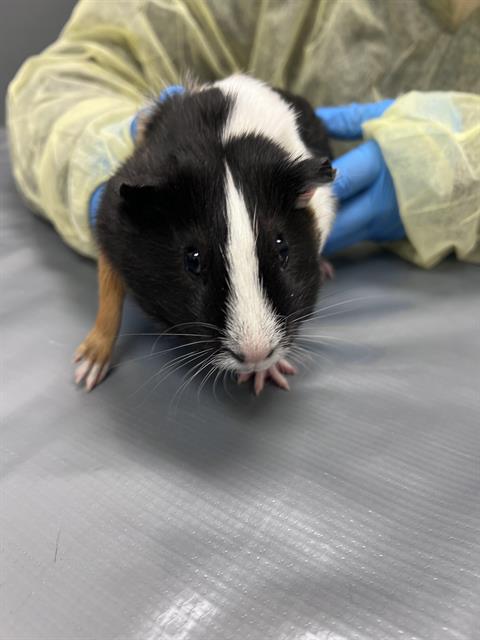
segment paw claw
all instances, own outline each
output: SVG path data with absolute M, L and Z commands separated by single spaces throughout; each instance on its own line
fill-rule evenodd
M 255 376 L 254 385 L 254 391 L 256 396 L 258 396 L 262 391 L 264 387 L 266 378 L 267 378 L 267 372 L 268 370 L 264 371 L 262 371 L 256 372 Z
M 106 377 L 110 369 L 110 361 L 103 366 L 103 367 L 99 375 L 97 382 L 97 384 L 100 384 Z
M 85 386 L 87 391 L 91 391 L 97 383 L 99 375 L 102 369 L 102 366 L 98 364 L 94 364 L 92 367 L 86 380 Z
M 80 384 L 84 382 L 86 391 L 90 391 L 104 379 L 108 373 L 113 342 L 104 337 L 94 329 L 87 337 L 85 341 L 79 346 L 74 355 L 74 361 L 77 365 L 75 371 L 75 383 Z
M 270 379 L 277 386 L 282 389 L 288 391 L 290 390 L 289 382 L 284 375 L 293 375 L 298 373 L 298 369 L 283 358 L 274 365 L 263 371 L 248 373 L 242 373 L 238 374 L 237 383 L 241 384 L 246 382 L 252 378 L 254 382 L 253 386 L 255 395 L 258 396 L 264 389 L 266 381 Z
M 293 365 L 288 362 L 287 360 L 283 359 L 276 364 L 278 370 L 282 373 L 290 375 L 294 375 L 298 373 L 298 369 Z
M 269 372 L 270 376 L 277 386 L 287 391 L 291 390 L 290 389 L 289 384 L 286 378 L 282 374 L 277 367 L 270 367 Z
M 88 374 L 91 368 L 92 364 L 89 360 L 83 360 L 76 369 L 75 374 L 75 383 L 78 384 L 82 382 Z

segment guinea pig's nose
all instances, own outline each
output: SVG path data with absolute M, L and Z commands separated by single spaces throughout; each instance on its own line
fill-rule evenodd
M 243 358 L 240 362 L 257 363 L 261 362 L 267 359 L 273 354 L 274 350 L 267 347 L 265 348 L 255 347 L 244 349 L 242 353 L 238 354 Z

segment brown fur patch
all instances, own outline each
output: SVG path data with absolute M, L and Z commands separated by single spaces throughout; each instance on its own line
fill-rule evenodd
M 84 341 L 78 348 L 75 355 L 76 360 L 85 359 L 103 366 L 109 361 L 119 330 L 125 293 L 125 288 L 122 280 L 102 253 L 100 253 L 98 263 L 99 303 L 96 320 L 94 326 Z

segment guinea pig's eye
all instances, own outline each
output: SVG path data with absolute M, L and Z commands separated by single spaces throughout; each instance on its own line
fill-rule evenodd
M 200 252 L 194 247 L 190 247 L 185 250 L 184 261 L 185 269 L 195 275 L 200 275 L 202 267 L 201 263 Z
M 276 249 L 278 253 L 281 268 L 285 268 L 287 266 L 289 255 L 289 250 L 287 242 L 284 239 L 282 235 L 278 235 L 275 242 Z

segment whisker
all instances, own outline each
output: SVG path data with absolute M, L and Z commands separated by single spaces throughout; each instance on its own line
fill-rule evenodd
M 204 367 L 205 361 L 203 358 L 201 361 L 195 364 L 191 367 L 189 369 L 185 375 L 182 379 L 184 381 L 186 377 L 193 373 L 193 372 L 198 371 Z M 171 399 L 169 403 L 168 410 L 169 412 L 172 408 L 176 411 L 177 407 L 173 406 L 174 401 L 180 389 L 184 386 L 185 382 L 183 382 L 177 390 Z
M 224 391 L 226 395 L 230 398 L 230 400 L 234 401 L 234 398 L 230 392 L 227 387 L 227 375 L 230 374 L 230 377 L 233 378 L 234 374 L 235 373 L 230 371 L 225 369 L 222 382 Z
M 215 400 L 217 403 L 219 402 L 218 397 L 216 393 L 216 385 L 218 381 L 219 376 L 221 375 L 222 371 L 221 369 L 218 369 L 213 384 L 213 393 Z
M 173 373 L 186 366 L 187 362 L 189 363 L 200 358 L 204 358 L 213 349 L 208 349 L 198 352 L 191 357 L 190 362 L 187 358 L 180 363 L 177 361 L 174 368 L 169 370 L 161 379 L 156 382 L 155 386 L 152 391 L 153 393 L 157 389 L 159 385 L 163 382 Z M 157 372 L 159 373 L 155 375 L 157 375 L 162 372 Z
M 355 342 L 350 340 L 334 336 L 322 335 L 315 335 L 317 336 L 299 334 L 296 338 L 298 340 L 303 340 L 313 342 L 315 343 L 318 339 L 319 343 L 328 344 L 328 341 L 341 342 L 347 344 L 356 344 Z
M 310 313 L 295 319 L 291 321 L 292 326 L 296 323 L 303 322 L 307 321 L 307 318 L 316 319 L 320 319 L 325 317 L 329 317 L 338 314 L 336 313 L 322 315 L 324 311 L 355 302 L 365 301 L 366 300 L 379 298 L 379 296 L 362 296 L 360 297 L 355 297 L 318 308 Z
M 181 355 L 166 363 L 157 371 L 153 374 L 132 393 L 131 393 L 129 397 L 133 397 L 134 396 L 145 387 L 155 378 L 166 371 L 166 374 L 154 388 L 153 391 L 157 388 L 158 384 L 167 379 L 170 374 L 177 370 L 183 368 L 190 357 L 190 361 L 191 361 L 196 359 L 195 354 L 190 353 Z M 144 398 L 142 403 L 138 406 L 142 406 L 148 397 L 148 393 Z M 177 368 L 176 365 L 180 365 Z
M 154 378 L 170 368 L 171 367 L 180 362 L 183 362 L 193 355 L 190 352 L 189 354 L 183 355 L 173 359 L 173 360 L 168 362 L 157 371 L 153 374 L 132 393 L 131 396 L 135 395 L 142 389 L 150 383 Z
M 200 398 L 202 389 L 204 388 L 207 383 L 209 379 L 216 371 L 215 367 L 211 367 L 213 368 L 208 372 L 207 373 L 201 382 L 199 386 L 199 388 L 197 392 L 197 401 L 200 402 Z
M 134 362 L 140 361 L 146 359 L 159 355 L 190 346 L 210 342 L 214 342 L 214 340 L 210 341 L 205 341 L 197 341 L 190 343 L 185 344 L 158 351 L 148 353 L 148 354 L 141 356 L 122 361 L 112 365 L 111 369 L 117 368 L 128 364 Z
M 304 368 L 308 371 L 310 372 L 311 371 L 313 366 L 313 362 L 306 362 L 305 360 L 305 356 L 306 355 L 295 352 L 294 352 L 290 354 L 289 359 L 290 360 L 298 366 Z
M 191 345 L 195 345 L 205 343 L 210 343 L 215 342 L 215 339 L 211 338 L 206 338 L 204 339 L 191 342 L 187 342 L 186 341 L 185 346 Z M 157 337 L 155 341 L 154 340 L 151 350 L 151 354 L 154 350 L 158 342 L 162 337 L 167 337 L 162 335 Z M 180 348 L 184 345 L 181 345 L 177 347 L 174 347 L 174 349 Z
M 179 323 L 170 327 L 164 332 L 168 334 L 173 330 L 177 329 L 181 327 L 192 327 L 193 329 L 196 327 L 203 327 L 214 330 L 220 332 L 220 328 L 216 325 L 208 323 L 200 322 L 186 322 L 182 323 Z
M 319 320 L 323 320 L 330 317 L 334 317 L 354 311 L 354 309 L 341 309 L 343 310 L 333 312 L 331 313 L 323 314 L 319 311 L 319 315 L 300 321 L 303 324 Z M 293 328 L 297 328 L 293 322 L 292 324 Z M 322 324 L 322 327 L 327 326 Z M 338 325 L 332 325 L 334 327 Z
M 183 354 L 169 361 L 156 372 L 152 375 L 131 394 L 132 396 L 137 394 L 140 390 L 150 383 L 152 380 L 166 371 L 168 371 L 167 376 L 161 379 L 154 389 L 155 390 L 160 383 L 176 370 L 181 368 L 187 362 L 189 358 L 194 359 L 201 356 L 206 353 L 211 349 L 208 349 L 203 351 L 194 353 L 190 352 L 187 354 Z M 180 365 L 176 368 L 174 367 L 178 364 Z M 167 370 L 173 367 L 170 371 Z
M 330 317 L 333 317 L 348 313 L 354 310 L 352 309 L 344 309 L 330 313 L 324 314 L 319 315 L 314 318 L 308 319 L 304 322 L 310 322 L 314 320 L 323 320 Z
M 204 338 L 209 337 L 204 334 L 198 333 L 199 334 L 193 333 L 176 333 L 154 332 L 149 332 L 137 333 L 133 332 L 133 333 L 128 332 L 124 333 L 118 335 L 118 338 L 122 337 L 139 336 L 145 336 L 168 337 L 199 337 Z
M 188 333 L 165 333 L 159 334 L 162 337 L 195 337 L 208 338 L 209 336 L 204 334 Z
M 335 296 L 342 295 L 346 293 L 352 289 L 347 289 L 349 290 L 334 291 L 329 294 L 325 295 L 321 295 L 317 303 L 317 307 L 322 305 L 324 301 L 330 299 Z M 293 316 L 300 313 L 305 310 L 311 309 L 311 305 L 299 308 L 289 314 L 285 316 L 285 319 L 289 319 Z M 310 312 L 315 314 L 316 310 L 315 309 Z M 308 313 L 305 315 L 307 316 L 310 314 Z
M 296 345 L 296 346 L 292 348 L 289 354 L 289 358 L 291 355 L 296 355 L 297 357 L 306 358 L 308 358 L 313 364 L 314 360 L 313 355 L 306 349 L 298 345 Z
M 196 377 L 206 368 L 213 362 L 216 352 L 214 354 L 199 364 L 202 365 L 199 369 L 198 364 L 194 366 L 192 370 L 197 369 L 179 388 L 174 395 L 170 403 L 171 406 L 177 397 L 180 400 L 182 394 Z
M 124 333 L 119 333 L 117 337 L 119 338 L 123 337 L 136 336 L 157 336 L 162 334 L 158 332 L 122 332 Z
M 321 352 L 317 352 L 313 353 L 309 351 L 303 347 L 296 345 L 293 352 L 299 358 L 308 358 L 310 365 L 307 365 L 304 361 L 304 367 L 305 365 L 310 372 L 312 368 L 316 363 L 318 358 L 325 360 L 331 364 L 334 362 L 327 356 Z

